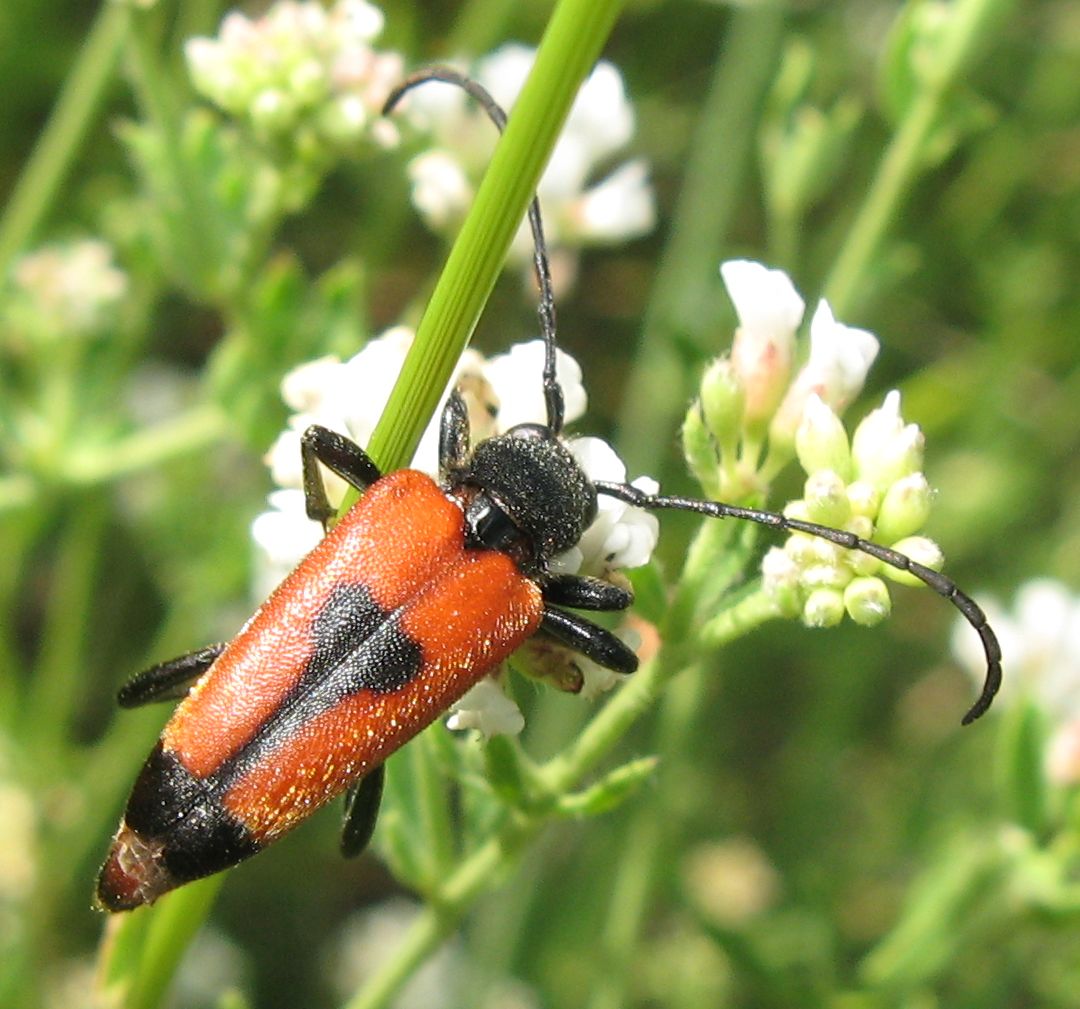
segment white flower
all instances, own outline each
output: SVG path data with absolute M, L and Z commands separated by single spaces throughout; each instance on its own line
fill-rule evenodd
M 751 426 L 767 422 L 774 412 L 789 382 L 796 330 L 801 321 L 805 305 L 784 271 L 768 269 L 758 263 L 745 260 L 732 260 L 721 264 L 720 271 L 739 320 L 731 353 L 731 362 L 745 392 L 744 421 Z
M 566 237 L 610 244 L 643 236 L 652 231 L 656 223 L 656 209 L 654 195 L 648 180 L 648 171 L 644 160 L 636 159 L 621 166 L 602 181 L 568 204 L 563 213 L 563 223 Z
M 644 162 L 637 160 L 618 167 L 596 186 L 589 182 L 633 136 L 634 115 L 617 68 L 601 61 L 581 88 L 538 187 L 548 241 L 555 259 L 563 259 L 558 246 L 608 244 L 643 235 L 655 227 L 656 209 Z M 431 133 L 434 147 L 416 158 L 409 167 L 414 205 L 431 228 L 441 233 L 455 228 L 463 218 L 496 143 L 496 133 L 486 117 L 459 89 L 434 85 L 413 90 L 407 98 L 407 117 L 414 127 Z M 511 109 L 534 61 L 535 49 L 511 43 L 478 62 L 472 74 L 506 110 Z M 514 265 L 532 264 L 533 243 L 527 225 L 523 223 L 512 244 L 510 258 Z M 553 275 L 557 280 L 572 275 L 575 264 L 562 261 Z
M 524 718 L 518 707 L 506 694 L 495 678 L 489 676 L 479 681 L 459 700 L 452 705 L 447 727 L 453 730 L 476 729 L 486 738 L 496 735 L 518 735 L 524 727 Z
M 797 428 L 809 397 L 815 394 L 838 414 L 842 413 L 862 389 L 867 374 L 879 350 L 877 338 L 866 330 L 847 326 L 836 321 L 826 301 L 821 300 L 811 321 L 809 360 L 796 376 L 779 407 L 771 427 L 771 436 L 778 438 L 789 438 Z
M 720 273 L 736 311 L 740 328 L 755 333 L 761 334 L 761 338 L 780 343 L 793 340 L 804 313 L 805 303 L 784 271 L 768 268 L 757 262 L 746 260 L 730 260 L 721 264 Z
M 1047 772 L 1055 783 L 1072 785 L 1080 781 L 1080 596 L 1053 579 L 1038 579 L 1024 584 L 1017 593 L 1011 613 L 992 602 L 983 606 L 1000 642 L 1006 671 L 996 703 L 1007 706 L 1027 697 L 1041 709 L 1051 731 L 1046 757 Z M 980 686 L 985 672 L 985 659 L 977 636 L 973 634 L 966 620 L 957 618 L 952 641 L 953 654 Z
M 396 327 L 371 341 L 347 363 L 328 356 L 302 365 L 290 372 L 282 382 L 283 399 L 295 412 L 265 457 L 275 483 L 281 488 L 302 489 L 301 436 L 310 425 L 319 424 L 345 435 L 361 446 L 368 444 L 414 336 L 407 327 Z M 523 423 L 547 423 L 541 380 L 544 352 L 543 341 L 531 341 L 487 361 L 471 349 L 464 354 L 413 459 L 412 466 L 436 477 L 438 470 L 438 437 L 442 407 L 452 388 L 462 388 L 469 408 L 473 443 Z M 658 523 L 654 516 L 611 498 L 601 497 L 597 518 L 578 546 L 553 563 L 553 569 L 599 573 L 646 563 L 657 540 Z M 259 587 L 263 589 L 274 572 L 283 576 L 312 547 L 315 525 L 305 517 L 301 496 L 271 500 L 271 509 L 257 520 L 259 550 L 269 555 Z M 597 438 L 571 442 L 589 478 L 617 482 L 625 479 L 625 468 L 611 448 Z M 587 400 L 578 363 L 566 353 L 557 350 L 556 371 L 564 395 L 566 423 L 583 415 Z M 344 481 L 323 469 L 329 502 L 337 506 L 347 489 Z M 634 485 L 653 494 L 657 484 L 641 477 Z M 300 527 L 287 533 L 286 525 L 294 520 Z
M 12 270 L 13 296 L 5 311 L 19 329 L 24 329 L 46 338 L 67 338 L 93 335 L 101 332 L 108 324 L 128 290 L 128 276 L 114 265 L 112 249 L 107 243 L 96 239 L 49 245 L 16 260 Z
M 578 573 L 603 577 L 615 570 L 638 567 L 647 563 L 658 540 L 659 524 L 656 515 L 606 495 L 599 495 L 597 517 L 582 536 L 578 544 L 552 561 L 551 569 L 564 573 Z M 586 437 L 572 440 L 567 444 L 590 480 L 618 483 L 626 482 L 626 467 L 611 447 L 600 438 Z M 649 477 L 638 477 L 632 485 L 650 495 L 658 492 L 658 484 Z
M 435 230 L 443 230 L 451 227 L 463 218 L 472 200 L 474 193 L 471 184 L 458 160 L 444 150 L 434 149 L 411 160 L 407 170 L 412 186 L 412 202 L 419 212 Z
M 483 375 L 492 388 L 498 407 L 496 429 L 500 434 L 521 423 L 545 423 L 547 419 L 541 376 L 545 355 L 544 341 L 536 340 L 527 343 L 516 344 L 506 354 L 498 355 L 483 364 Z M 584 414 L 587 404 L 587 396 L 582 380 L 582 371 L 576 360 L 561 350 L 556 350 L 556 376 L 563 392 L 565 424 L 572 423 Z

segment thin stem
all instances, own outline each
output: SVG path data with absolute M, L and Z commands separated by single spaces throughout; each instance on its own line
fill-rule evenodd
M 210 403 L 196 406 L 186 412 L 152 427 L 140 430 L 99 451 L 78 453 L 66 463 L 65 479 L 70 484 L 84 486 L 109 481 L 157 466 L 168 460 L 209 448 L 223 438 L 228 430 L 228 419 L 219 405 Z
M 179 231 L 175 238 L 175 246 L 183 262 L 184 274 L 202 297 L 222 296 L 222 292 L 216 290 L 217 270 L 221 263 L 221 228 L 217 215 L 212 212 L 204 181 L 185 153 L 183 141 L 183 117 L 175 96 L 176 85 L 163 70 L 163 60 L 150 36 L 148 16 L 144 15 L 137 19 L 129 36 L 128 64 L 132 85 L 144 116 L 159 133 L 166 156 L 165 163 L 172 173 L 167 197 L 180 205 L 181 211 L 171 216 Z
M 703 708 L 700 703 L 705 673 L 701 664 L 695 664 L 684 672 L 665 690 L 652 750 L 664 756 L 660 773 L 661 783 L 636 805 L 629 828 L 622 844 L 617 873 L 600 942 L 600 949 L 604 970 L 596 973 L 596 981 L 588 1004 L 590 1009 L 620 1009 L 627 1004 L 626 990 L 637 942 L 650 902 L 655 882 L 656 868 L 661 862 L 665 845 L 673 830 L 672 814 L 664 797 L 668 794 L 662 783 L 677 780 L 684 772 L 687 745 L 692 738 L 694 721 Z
M 960 0 L 948 7 L 948 28 L 935 48 L 935 59 L 920 70 L 922 86 L 886 150 L 868 194 L 847 234 L 844 245 L 826 281 L 824 292 L 838 316 L 850 316 L 853 312 L 856 293 L 863 285 L 888 228 L 897 217 L 902 203 L 913 182 L 926 165 L 925 150 L 949 93 L 981 45 L 985 44 L 994 22 L 1001 18 L 1013 4 L 1013 0 Z
M 432 955 L 453 932 L 475 899 L 489 888 L 517 858 L 525 844 L 541 828 L 542 820 L 511 822 L 494 838 L 468 859 L 443 885 L 437 901 L 424 909 L 395 953 L 355 996 L 346 1003 L 344 1009 L 380 1009 L 388 1004 L 420 966 Z
M 105 509 L 102 500 L 88 499 L 70 512 L 59 546 L 50 586 L 50 594 L 40 652 L 35 663 L 32 688 L 24 715 L 27 720 L 26 736 L 33 741 L 36 770 L 46 777 L 66 748 L 62 744 L 69 731 L 72 714 L 78 708 L 85 682 L 83 657 L 96 572 L 101 553 L 100 542 L 105 520 Z
M 651 467 L 664 449 L 686 400 L 684 369 L 674 339 L 689 336 L 701 343 L 714 329 L 723 304 L 722 288 L 716 273 L 734 212 L 738 209 L 743 180 L 754 148 L 756 116 L 774 75 L 780 53 L 784 16 L 781 4 L 761 4 L 735 8 L 718 52 L 714 77 L 697 126 L 669 239 L 660 262 L 633 371 L 629 379 L 619 426 L 619 447 L 631 473 Z
M 74 68 L 66 80 L 52 114 L 14 188 L 0 221 L 0 277 L 6 276 L 12 259 L 32 240 L 56 193 L 69 170 L 84 136 L 93 120 L 115 68 L 130 21 L 130 7 L 126 4 L 103 0 L 91 30 L 84 43 Z

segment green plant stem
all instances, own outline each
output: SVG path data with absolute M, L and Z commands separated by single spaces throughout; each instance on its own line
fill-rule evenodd
M 418 328 L 416 338 L 369 445 L 369 453 L 384 470 L 406 466 L 468 340 L 504 262 L 505 255 L 538 182 L 578 88 L 594 64 L 622 6 L 621 0 L 560 0 L 538 50 L 536 61 L 517 101 L 510 119 Z M 346 507 L 356 498 L 349 494 Z
M 712 337 L 724 307 L 723 292 L 717 272 L 755 143 L 757 114 L 772 81 L 780 55 L 784 20 L 782 4 L 761 4 L 735 8 L 717 55 L 715 74 L 697 126 L 667 246 L 663 253 L 643 325 L 641 342 L 623 400 L 625 404 L 619 423 L 619 449 L 631 473 L 649 469 L 664 452 L 688 395 L 685 371 L 676 340 L 689 338 L 705 352 L 713 352 Z
M 102 0 L 97 16 L 83 45 L 76 63 L 66 80 L 52 114 L 14 188 L 0 220 L 0 277 L 6 276 L 13 258 L 32 240 L 58 189 L 70 169 L 80 144 L 94 118 L 108 84 L 113 75 L 130 21 L 130 9 L 127 4 Z
M 387 1005 L 413 974 L 441 945 L 452 933 L 476 898 L 491 887 L 493 880 L 501 877 L 507 867 L 515 862 L 524 845 L 540 829 L 540 820 L 514 820 L 461 865 L 442 887 L 436 900 L 426 907 L 409 931 L 403 943 L 387 961 L 384 967 L 345 1005 L 345 1009 L 378 1009 Z
M 179 202 L 184 211 L 174 216 L 182 231 L 175 238 L 175 246 L 183 260 L 184 275 L 196 286 L 198 295 L 209 300 L 223 299 L 226 293 L 215 289 L 222 257 L 221 226 L 204 189 L 205 182 L 186 155 L 183 142 L 183 119 L 177 100 L 177 81 L 169 79 L 163 69 L 164 61 L 150 33 L 151 22 L 148 12 L 136 19 L 128 36 L 127 63 L 132 84 L 144 117 L 160 134 L 171 172 L 170 186 L 161 197 Z
M 659 866 L 673 826 L 665 785 L 678 780 L 686 763 L 686 745 L 693 737 L 693 723 L 702 710 L 700 700 L 704 686 L 705 670 L 701 663 L 695 663 L 664 691 L 652 750 L 661 755 L 660 784 L 636 804 L 629 827 L 622 842 L 617 871 L 599 944 L 599 951 L 603 969 L 594 974 L 595 981 L 588 1003 L 589 1009 L 620 1009 L 628 1003 L 627 992 L 638 939 L 651 899 Z
M 25 507 L 35 500 L 37 493 L 36 485 L 30 477 L 24 474 L 14 474 L 0 477 L 0 513 Z
M 848 317 L 856 308 L 857 292 L 862 289 L 885 234 L 897 215 L 911 185 L 926 164 L 926 147 L 949 93 L 971 61 L 980 46 L 985 44 L 993 24 L 1013 6 L 1014 0 L 959 0 L 948 6 L 948 27 L 936 47 L 934 60 L 920 69 L 922 89 L 915 97 L 886 150 L 868 194 L 846 236 L 845 243 L 824 284 L 824 294 L 839 317 Z
M 105 448 L 77 453 L 66 462 L 65 482 L 78 486 L 92 485 L 116 479 L 157 466 L 171 459 L 209 448 L 224 438 L 229 429 L 228 419 L 220 406 L 209 402 L 193 407 L 185 412 L 151 427 L 136 432 Z
M 70 511 L 58 545 L 57 557 L 50 582 L 50 593 L 40 651 L 35 662 L 31 688 L 24 714 L 27 724 L 23 731 L 32 742 L 35 771 L 48 781 L 60 774 L 55 762 L 68 750 L 62 743 L 69 733 L 72 715 L 79 706 L 84 682 L 83 658 L 96 573 L 101 554 L 100 543 L 106 512 L 103 500 L 91 496 L 83 500 L 78 508 Z
M 147 929 L 132 984 L 123 1003 L 124 1009 L 153 1009 L 161 1003 L 184 953 L 209 911 L 224 880 L 222 874 L 186 886 L 166 896 L 153 910 L 153 916 Z
M 420 965 L 439 947 L 462 919 L 473 902 L 505 876 L 516 861 L 523 847 L 547 823 L 547 814 L 511 818 L 490 841 L 469 857 L 435 894 L 401 946 L 360 992 L 346 1004 L 345 1009 L 379 1009 L 388 1003 Z M 674 648 L 663 648 L 655 659 L 645 664 L 617 693 L 568 748 L 537 771 L 537 780 L 550 795 L 564 794 L 574 788 L 614 748 L 632 724 L 655 705 L 662 691 L 682 669 Z M 767 612 L 760 606 L 760 592 L 732 609 L 744 612 L 726 622 L 733 638 L 754 625 L 754 615 Z M 719 630 L 712 635 L 715 648 L 724 642 Z

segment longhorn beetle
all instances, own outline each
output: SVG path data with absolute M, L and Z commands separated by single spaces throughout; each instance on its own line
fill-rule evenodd
M 954 604 L 980 636 L 988 667 L 982 693 L 962 720 L 968 724 L 987 710 L 1001 682 L 1001 648 L 980 607 L 948 578 L 897 552 L 846 532 L 770 512 L 705 500 L 649 494 L 626 484 L 590 481 L 562 440 L 563 396 L 557 379 L 553 294 L 537 200 L 529 208 L 539 289 L 539 320 L 545 351 L 542 378 L 547 424 L 522 424 L 470 448 L 469 422 L 463 398 L 454 392 L 443 410 L 440 432 L 440 484 L 414 470 L 383 474 L 359 445 L 328 429 L 312 425 L 301 440 L 307 514 L 328 528 L 327 535 L 284 581 L 229 644 L 214 644 L 146 670 L 121 687 L 118 698 L 124 708 L 183 696 L 139 775 L 98 880 L 97 902 L 110 912 L 136 908 L 183 884 L 230 867 L 260 850 L 338 794 L 347 792 L 342 848 L 346 857 L 360 853 L 371 837 L 381 796 L 384 761 L 532 635 L 543 633 L 609 669 L 631 674 L 639 663 L 633 651 L 613 634 L 573 611 L 622 611 L 633 603 L 630 591 L 599 579 L 551 573 L 547 562 L 576 544 L 596 514 L 599 494 L 642 508 L 682 510 L 717 519 L 734 518 L 820 537 L 910 573 Z M 416 85 L 435 80 L 462 87 L 502 130 L 506 114 L 480 85 L 450 69 L 432 67 L 405 80 L 386 102 L 385 113 Z M 362 497 L 336 524 L 318 468 L 320 463 L 362 492 Z

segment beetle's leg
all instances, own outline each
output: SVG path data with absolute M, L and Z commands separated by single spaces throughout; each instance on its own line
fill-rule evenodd
M 468 460 L 470 441 L 470 427 L 466 404 L 458 391 L 454 390 L 448 399 L 441 416 L 439 444 L 439 460 L 440 478 L 445 481 L 452 472 L 465 466 Z
M 321 463 L 358 490 L 364 491 L 381 476 L 379 469 L 363 449 L 345 436 L 319 425 L 311 425 L 304 433 L 301 440 L 301 450 L 306 511 L 309 518 L 322 523 L 325 529 L 337 511 L 328 501 L 324 482 L 317 464 Z
M 573 608 L 595 611 L 618 611 L 628 609 L 633 604 L 633 593 L 627 589 L 598 578 L 576 575 L 548 575 L 541 580 L 542 596 L 545 602 Z
M 379 765 L 347 789 L 345 804 L 345 813 L 341 839 L 341 850 L 344 857 L 349 858 L 359 855 L 368 845 L 375 827 L 383 790 L 384 778 L 384 765 Z
M 638 660 L 635 652 L 610 631 L 579 616 L 545 605 L 540 629 L 563 644 L 581 653 L 601 666 L 619 673 L 633 673 L 638 668 Z
M 209 668 L 226 647 L 225 643 L 217 643 L 186 654 L 143 671 L 128 680 L 118 691 L 117 699 L 120 707 L 131 708 L 159 701 L 180 699 L 186 695 L 194 684 Z

